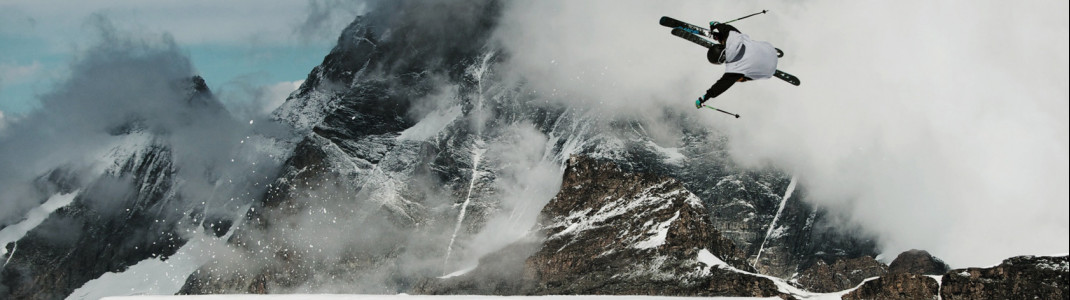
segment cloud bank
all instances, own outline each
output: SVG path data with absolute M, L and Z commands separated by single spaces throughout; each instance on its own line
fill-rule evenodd
M 1068 204 L 1068 96 L 1067 4 L 986 2 L 950 3 L 915 1 L 884 3 L 819 1 L 800 3 L 784 1 L 729 3 L 694 1 L 661 2 L 625 1 L 511 1 L 497 38 L 513 55 L 507 64 L 539 91 L 575 105 L 587 105 L 612 114 L 641 116 L 653 108 L 666 107 L 687 113 L 709 114 L 686 110 L 724 71 L 705 62 L 704 49 L 672 36 L 655 21 L 665 15 L 698 24 L 714 19 L 724 21 L 769 8 L 770 13 L 733 23 L 752 38 L 769 41 L 786 52 L 778 67 L 803 79 L 799 88 L 773 79 L 736 85 L 712 103 L 743 115 L 739 120 L 711 114 L 706 124 L 729 135 L 734 160 L 746 166 L 773 164 L 796 174 L 814 202 L 879 235 L 887 257 L 911 248 L 926 249 L 954 266 L 990 265 L 1012 255 L 1064 253 L 1070 240 Z

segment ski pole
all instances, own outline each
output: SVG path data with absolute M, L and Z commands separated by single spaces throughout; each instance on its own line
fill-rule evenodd
M 729 21 L 723 23 L 725 24 L 732 23 L 732 22 L 748 18 L 759 14 L 763 14 L 768 12 L 768 10 L 763 10 L 763 11 L 756 13 L 755 13 L 739 18 Z
M 736 114 L 710 106 L 706 105 L 701 105 L 704 107 L 716 110 L 717 111 L 730 115 L 735 116 L 733 117 L 738 118 L 741 116 L 737 114 Z

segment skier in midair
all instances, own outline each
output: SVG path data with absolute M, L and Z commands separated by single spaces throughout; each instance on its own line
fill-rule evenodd
M 711 37 L 717 40 L 718 44 L 708 49 L 707 58 L 710 63 L 717 65 L 725 64 L 725 72 L 719 80 L 710 87 L 695 103 L 697 108 L 702 108 L 703 103 L 722 94 L 736 82 L 744 82 L 752 80 L 765 79 L 773 76 L 777 69 L 778 54 L 776 48 L 768 42 L 752 40 L 749 36 L 740 32 L 737 28 L 723 23 L 711 22 L 710 31 Z

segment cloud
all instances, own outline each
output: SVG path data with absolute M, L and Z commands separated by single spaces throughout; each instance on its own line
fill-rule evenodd
M 170 32 L 176 39 L 184 44 L 197 43 L 213 43 L 217 44 L 244 43 L 254 39 L 266 44 L 288 43 L 298 39 L 291 28 L 302 22 L 300 13 L 308 4 L 298 1 L 271 1 L 241 0 L 222 2 L 205 0 L 144 2 L 121 0 L 87 2 L 77 10 L 71 10 L 67 3 L 40 1 L 19 1 L 4 4 L 4 10 L 10 10 L 15 17 L 6 23 L 14 26 L 0 29 L 2 33 L 20 35 L 51 34 L 62 47 L 73 41 L 81 41 L 79 32 L 70 30 L 81 26 L 80 22 L 93 13 L 103 13 L 134 25 L 132 29 L 144 32 Z
M 529 234 L 543 208 L 559 191 L 562 180 L 563 168 L 553 160 L 553 154 L 547 152 L 552 148 L 546 146 L 550 139 L 530 123 L 523 122 L 506 127 L 499 138 L 489 144 L 487 156 L 497 165 L 496 178 L 494 184 L 496 198 L 499 200 L 497 212 L 489 217 L 482 230 L 471 239 L 467 253 L 469 261 L 460 263 L 461 267 L 466 267 L 476 264 L 476 260 L 493 251 L 497 251 Z M 456 270 L 445 270 L 451 272 Z
M 703 85 L 714 79 L 712 68 L 694 65 L 705 50 L 689 46 L 668 34 L 666 28 L 657 25 L 657 20 L 668 4 L 638 1 L 612 1 L 576 3 L 565 1 L 524 1 L 509 2 L 495 37 L 510 50 L 511 59 L 506 62 L 506 68 L 521 76 L 542 96 L 563 101 L 568 105 L 594 107 L 611 115 L 618 114 L 641 115 L 645 112 L 675 103 L 686 104 L 706 89 Z M 694 60 L 683 59 L 689 55 L 695 56 Z
M 309 0 L 306 9 L 307 13 L 303 21 L 297 24 L 294 28 L 294 32 L 303 39 L 336 39 L 338 35 L 355 17 L 364 13 L 367 9 L 368 4 L 364 1 L 326 0 Z
M 969 7 L 950 7 L 937 3 L 818 3 L 787 7 L 783 21 L 794 32 L 824 32 L 821 44 L 802 36 L 784 36 L 784 50 L 798 55 L 782 62 L 783 68 L 806 78 L 798 91 L 775 89 L 760 92 L 740 110 L 755 115 L 731 131 L 735 155 L 743 161 L 769 160 L 798 173 L 803 183 L 810 188 L 812 201 L 833 208 L 881 236 L 887 256 L 912 248 L 924 248 L 958 266 L 989 265 L 1012 255 L 1057 253 L 1068 251 L 1067 171 L 1066 36 L 1053 40 L 1038 32 L 1067 31 L 1067 27 L 1048 27 L 1051 20 L 1066 19 L 1066 12 L 1029 4 L 978 3 Z M 1008 12 L 1013 20 L 994 24 L 988 21 Z M 833 30 L 834 24 L 851 24 L 850 29 Z M 824 16 L 822 22 L 812 21 L 811 13 Z M 1049 64 L 1062 56 L 1061 69 Z
M 655 21 L 665 15 L 701 25 L 712 19 L 726 20 L 769 8 L 770 13 L 733 23 L 752 38 L 769 41 L 786 52 L 778 67 L 803 79 L 799 88 L 774 79 L 738 84 L 712 103 L 743 115 L 739 120 L 712 114 L 704 123 L 729 135 L 732 158 L 749 167 L 772 163 L 797 175 L 810 192 L 810 201 L 844 215 L 845 219 L 879 235 L 889 258 L 910 247 L 926 249 L 955 266 L 989 265 L 1012 255 L 1068 252 L 1068 129 L 1067 9 L 1032 3 L 983 2 L 962 6 L 920 1 L 881 3 L 804 2 L 716 3 L 697 1 L 658 3 L 635 1 L 533 1 L 510 2 L 497 37 L 511 55 L 508 65 L 542 95 L 573 105 L 593 107 L 608 114 L 642 116 L 661 107 L 686 113 L 709 114 L 685 109 L 719 77 L 723 69 L 705 63 L 704 50 L 673 36 Z
M 10 64 L 6 63 L 0 64 L 0 88 L 4 85 L 12 85 L 22 83 L 39 74 L 42 70 L 42 64 L 38 61 L 33 61 L 32 63 L 24 65 L 16 64 Z
M 169 147 L 183 200 L 239 199 L 230 201 L 246 201 L 253 183 L 263 179 L 258 176 L 279 163 L 256 151 L 258 138 L 249 134 L 254 126 L 239 122 L 211 95 L 193 96 L 194 69 L 189 59 L 168 34 L 142 35 L 119 30 L 104 15 L 96 15 L 87 21 L 97 32 L 91 45 L 72 60 L 69 76 L 39 96 L 40 107 L 6 123 L 7 128 L 0 137 L 0 179 L 0 224 L 12 222 L 48 195 L 32 183 L 36 178 L 56 168 L 63 168 L 79 176 L 91 177 L 107 151 L 124 142 L 123 128 L 139 128 Z M 227 201 L 209 204 L 228 216 L 237 207 Z M 214 186 L 218 180 L 227 180 L 228 184 L 222 187 Z
M 218 95 L 235 117 L 242 120 L 252 120 L 264 118 L 286 101 L 290 94 L 299 88 L 305 80 L 287 81 L 266 85 L 258 85 L 253 83 L 245 77 L 241 77 L 224 84 L 218 88 Z

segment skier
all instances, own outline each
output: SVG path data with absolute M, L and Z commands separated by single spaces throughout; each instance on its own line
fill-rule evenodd
M 717 65 L 725 64 L 725 72 L 720 79 L 695 102 L 697 108 L 702 108 L 703 103 L 722 94 L 736 82 L 744 82 L 752 80 L 765 79 L 773 76 L 777 69 L 777 63 L 778 57 L 776 48 L 768 42 L 751 40 L 748 35 L 742 33 L 734 27 L 723 23 L 711 22 L 710 35 L 720 43 L 708 49 L 707 58 L 710 63 Z

